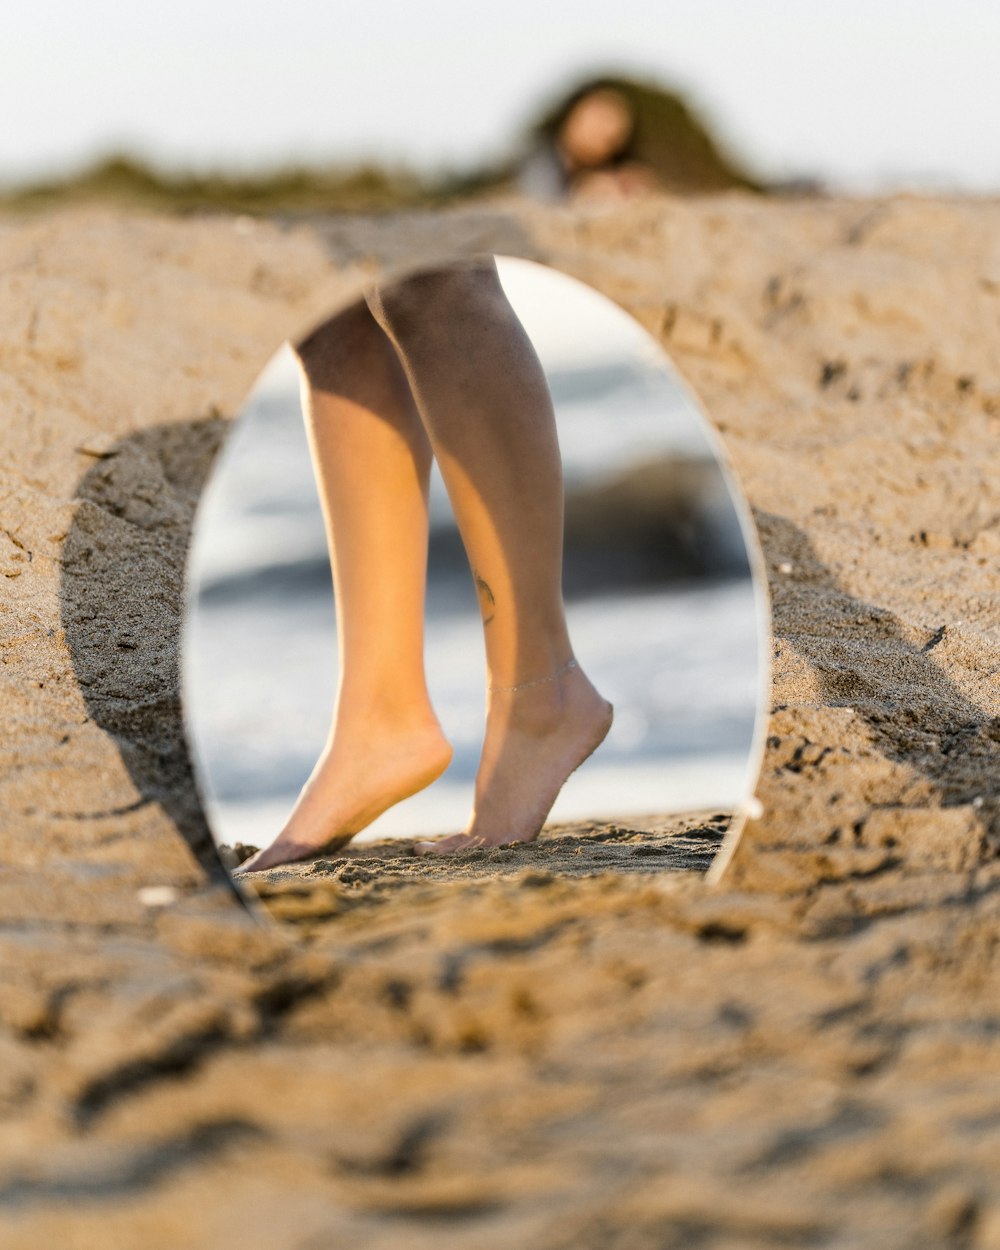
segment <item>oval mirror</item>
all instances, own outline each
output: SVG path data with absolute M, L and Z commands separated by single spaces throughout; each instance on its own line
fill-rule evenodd
M 324 909 L 300 904 L 306 887 L 334 877 L 342 888 L 391 877 L 519 870 L 704 872 L 735 841 L 758 775 L 769 647 L 767 598 L 753 526 L 713 431 L 655 340 L 616 304 L 575 279 L 531 261 L 502 257 L 409 276 L 336 313 L 294 350 L 287 346 L 268 363 L 240 413 L 201 501 L 190 558 L 182 680 L 186 723 L 202 797 L 223 861 L 278 914 L 313 924 Z M 334 549 L 339 602 L 333 598 L 328 540 Z

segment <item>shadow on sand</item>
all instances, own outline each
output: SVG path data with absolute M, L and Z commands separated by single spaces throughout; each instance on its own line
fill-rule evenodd
M 1000 771 L 1000 720 L 968 698 L 948 675 L 934 651 L 947 638 L 947 623 L 917 642 L 910 639 L 901 621 L 891 612 L 850 595 L 818 556 L 808 537 L 788 519 L 760 511 L 754 515 L 769 567 L 791 564 L 793 576 L 770 576 L 774 637 L 777 647 L 786 642 L 813 667 L 825 707 L 851 707 L 866 720 L 877 749 L 889 760 L 917 769 L 931 784 L 943 807 L 956 806 L 978 800 L 994 846 L 1000 844 L 1000 798 L 996 792 Z
M 78 682 L 92 720 L 113 738 L 141 798 L 139 804 L 159 804 L 210 880 L 231 882 L 217 855 L 195 784 L 182 715 L 179 663 L 184 609 L 184 570 L 199 498 L 230 423 L 213 417 L 143 430 L 106 448 L 95 445 L 91 465 L 79 483 L 76 496 L 81 501 L 65 543 L 60 593 L 62 621 Z

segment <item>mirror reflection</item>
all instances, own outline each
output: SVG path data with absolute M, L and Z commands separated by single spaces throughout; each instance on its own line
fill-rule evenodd
M 294 872 L 351 847 L 445 862 L 502 847 L 587 833 L 639 844 L 645 829 L 692 851 L 669 866 L 705 868 L 756 779 L 765 625 L 746 515 L 701 412 L 653 339 L 613 303 L 574 279 L 529 261 L 489 257 L 414 275 L 371 292 L 270 362 L 239 416 L 202 500 L 189 567 L 183 681 L 186 721 L 206 811 L 225 860 L 246 881 Z

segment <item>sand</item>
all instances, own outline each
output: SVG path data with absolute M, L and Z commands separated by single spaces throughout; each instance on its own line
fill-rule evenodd
M 0 1238 L 5 1247 L 404 1247 L 837 1248 L 1000 1248 L 1000 863 L 1000 576 L 1000 203 L 914 199 L 772 202 L 736 195 L 695 201 L 655 200 L 626 209 L 536 210 L 512 203 L 456 213 L 266 225 L 228 218 L 173 220 L 82 210 L 0 222 L 0 679 L 5 713 L 0 728 Z M 266 357 L 374 275 L 407 263 L 483 248 L 550 260 L 619 299 L 659 336 L 719 428 L 754 510 L 767 562 L 774 613 L 774 705 L 758 794 L 763 807 L 716 887 L 702 873 L 719 822 L 664 827 L 645 842 L 618 825 L 552 831 L 533 846 L 418 869 L 383 847 L 341 855 L 319 872 L 300 867 L 265 885 L 292 924 L 266 925 L 241 907 L 212 861 L 184 750 L 177 677 L 183 559 L 200 488 L 227 423 Z

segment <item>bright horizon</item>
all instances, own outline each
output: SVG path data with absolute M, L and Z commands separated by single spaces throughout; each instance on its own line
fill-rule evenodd
M 261 170 L 291 163 L 400 162 L 428 173 L 471 166 L 506 154 L 526 124 L 554 97 L 587 74 L 611 69 L 649 78 L 682 92 L 728 149 L 766 179 L 817 175 L 839 190 L 868 191 L 895 188 L 1000 192 L 1000 157 L 993 120 L 1000 115 L 1000 4 L 978 0 L 842 0 L 835 12 L 795 0 L 672 0 L 620 0 L 608 13 L 557 0 L 544 7 L 512 0 L 484 26 L 481 11 L 456 0 L 386 10 L 318 0 L 288 0 L 279 13 L 274 5 L 152 0 L 137 9 L 102 0 L 81 7 L 66 0 L 41 0 L 9 22 L 0 85 L 0 184 L 64 172 L 114 151 L 126 151 L 167 168 Z

